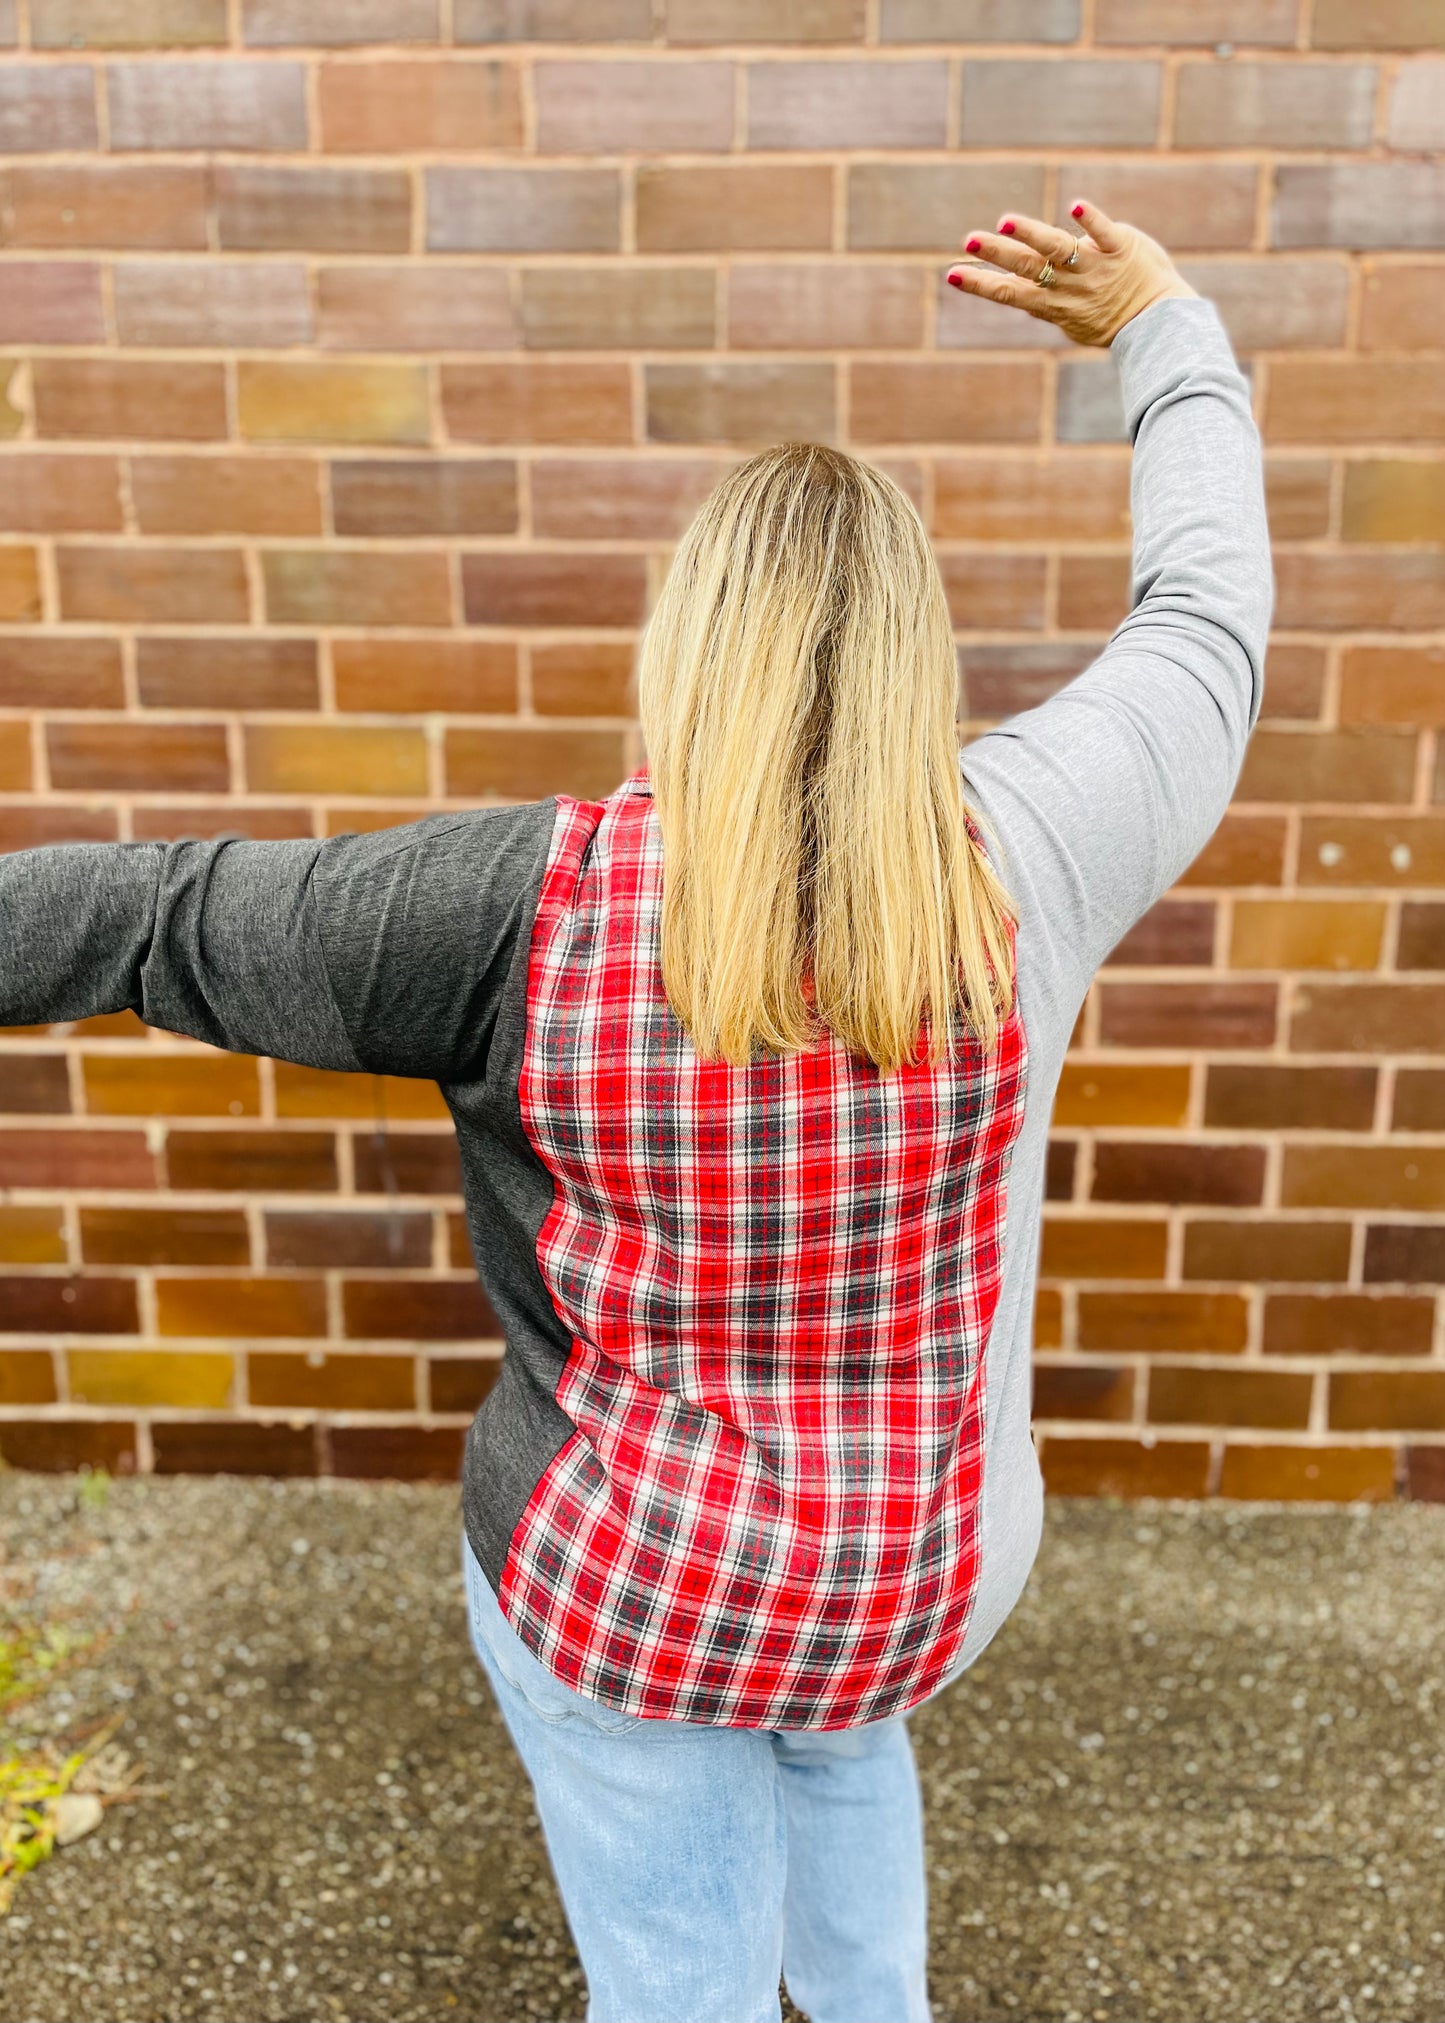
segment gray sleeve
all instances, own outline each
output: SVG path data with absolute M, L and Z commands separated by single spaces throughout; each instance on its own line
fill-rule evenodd
M 326 1068 L 443 1078 L 480 1072 L 518 927 L 535 890 L 552 824 L 551 802 L 434 817 L 375 833 L 273 842 L 231 837 L 170 842 L 46 846 L 0 857 L 0 1025 L 47 1023 L 128 1008 L 149 1024 L 224 1048 Z
M 1093 664 L 1055 696 L 971 742 L 962 753 L 966 786 L 1000 839 L 1006 883 L 1011 855 L 1022 864 L 1049 943 L 1080 995 L 1111 948 L 1196 857 L 1225 812 L 1262 699 L 1264 655 L 1274 596 L 1260 444 L 1248 390 L 1215 307 L 1205 298 L 1164 298 L 1130 321 L 1112 342 L 1133 458 L 1131 477 L 1133 536 L 1131 610 Z

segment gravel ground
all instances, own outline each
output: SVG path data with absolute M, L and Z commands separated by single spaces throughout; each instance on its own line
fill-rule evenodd
M 500 2023 L 581 2017 L 585 1995 L 522 1775 L 465 1638 L 454 1490 L 159 1478 L 115 1483 L 100 1509 L 83 1505 L 73 1480 L 13 1475 L 0 1480 L 0 1603 L 47 1622 L 116 1633 L 11 1716 L 9 1732 L 49 1737 L 123 1709 L 118 1740 L 142 1757 L 159 1795 L 109 1809 L 102 1827 L 29 1877 L 0 1928 L 0 2008 L 6 2023 L 339 2023 Z M 1437 1637 L 1445 1569 L 1445 1510 L 1416 1506 L 1332 1510 L 1055 1503 L 1031 1590 L 983 1660 L 912 1724 L 929 1806 L 935 2023 L 1008 2018 L 1040 2023 L 1428 2022 L 1445 2016 L 1445 1747 Z

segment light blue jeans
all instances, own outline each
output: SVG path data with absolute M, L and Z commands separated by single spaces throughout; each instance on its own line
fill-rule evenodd
M 921 1797 L 906 1715 L 844 1731 L 776 1731 L 638 1718 L 581 1696 L 541 1665 L 505 1620 L 493 1591 L 464 1538 L 463 1559 L 471 1639 L 533 1788 L 551 1864 L 588 1985 L 587 2023 L 780 2023 L 779 1976 L 813 2023 L 932 2023 L 926 1991 L 927 1916 Z

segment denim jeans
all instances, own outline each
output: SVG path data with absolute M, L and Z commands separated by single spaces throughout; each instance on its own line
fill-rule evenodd
M 541 1665 L 506 1621 L 492 1589 L 464 1538 L 463 1559 L 471 1639 L 533 1788 L 551 1864 L 588 1985 L 587 2023 L 780 2023 L 779 1976 L 813 2023 L 932 2023 L 926 1992 L 926 1888 L 919 1784 L 905 1716 L 840 1731 L 774 1731 L 639 1718 L 581 1696 Z

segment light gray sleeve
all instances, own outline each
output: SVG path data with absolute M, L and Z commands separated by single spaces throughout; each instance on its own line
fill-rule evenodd
M 1225 812 L 1262 699 L 1265 648 L 1274 595 L 1259 438 L 1248 390 L 1215 307 L 1205 298 L 1163 298 L 1126 324 L 1112 343 L 1131 444 L 1132 608 L 1095 662 L 1058 694 L 971 742 L 962 753 L 966 786 L 1001 841 L 1005 883 L 1013 860 L 1024 868 L 1041 940 L 1054 950 L 1062 995 L 1081 994 L 1106 955 L 1198 854 Z

